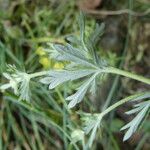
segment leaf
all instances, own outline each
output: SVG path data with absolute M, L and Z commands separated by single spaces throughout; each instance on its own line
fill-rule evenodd
M 78 19 L 78 21 L 80 29 L 80 37 L 81 41 L 85 41 L 84 40 L 85 26 L 85 18 L 83 13 L 81 11 Z
M 100 38 L 103 34 L 104 32 L 105 24 L 103 23 L 99 24 L 101 25 L 97 24 L 96 23 L 96 27 L 94 31 L 90 36 L 89 40 L 91 41 L 92 45 L 96 45 Z
M 5 84 L 4 84 L 1 86 L 0 87 L 1 90 L 4 91 L 12 86 L 8 83 L 7 83 Z
M 89 147 L 91 148 L 92 145 L 96 135 L 98 127 L 100 126 L 100 122 L 95 122 L 94 128 L 92 130 L 88 143 Z
M 100 64 L 101 66 L 100 62 L 101 63 L 100 59 L 99 59 L 97 54 L 96 53 L 96 47 L 95 49 L 97 42 L 98 44 L 98 42 L 100 38 L 103 34 L 105 26 L 103 22 L 101 25 L 97 24 L 96 23 L 96 27 L 92 34 L 90 35 L 87 42 L 85 43 L 87 43 L 87 47 L 88 47 L 90 53 L 94 59 L 94 60 L 96 64 Z
M 84 125 L 84 129 L 83 129 L 86 135 L 87 134 L 91 132 L 87 145 L 90 147 L 91 147 L 97 133 L 97 129 L 100 127 L 103 116 L 100 114 L 93 114 L 80 112 L 79 114 L 81 115 L 81 120 L 82 120 Z
M 87 91 L 91 85 L 94 79 L 97 74 L 95 74 L 85 82 L 83 82 L 85 83 L 81 85 L 78 89 L 76 93 L 66 98 L 66 100 L 70 101 L 69 105 L 67 106 L 70 108 L 74 107 L 77 103 L 81 102 L 81 101 L 85 95 Z
M 19 80 L 18 82 L 14 77 L 13 78 L 11 74 L 7 73 L 3 73 L 3 76 L 10 81 L 9 82 L 9 83 L 4 84 L 1 86 L 0 87 L 1 90 L 4 91 L 9 88 L 12 88 L 13 89 L 15 94 L 17 95 L 18 93 L 18 84 Z
M 78 45 L 79 47 L 80 41 L 77 37 L 73 35 L 69 35 L 68 37 L 67 35 L 67 41 L 72 44 L 74 45 Z
M 95 78 L 92 83 L 90 89 L 90 94 L 91 92 L 93 96 L 94 95 L 96 94 L 97 86 L 96 82 L 96 78 Z
M 81 141 L 85 140 L 84 139 L 84 132 L 82 130 L 78 129 L 74 130 L 71 134 L 72 141 L 76 143 L 76 142 Z
M 49 89 L 52 89 L 61 84 L 67 81 L 70 81 L 75 80 L 81 78 L 82 78 L 91 74 L 95 73 L 96 70 L 92 69 L 94 70 L 90 69 L 92 70 L 88 69 L 90 70 L 76 70 L 70 71 L 66 70 L 58 71 L 52 71 L 48 74 L 49 76 L 42 79 L 39 81 L 45 84 L 49 84 Z
M 135 104 L 135 108 L 127 112 L 126 113 L 130 115 L 131 114 L 135 113 L 139 111 L 139 112 L 135 118 L 130 122 L 121 128 L 121 130 L 129 129 L 126 131 L 128 132 L 126 132 L 124 137 L 123 140 L 124 141 L 128 140 L 135 132 L 141 123 L 145 116 L 147 112 L 150 107 L 150 101 L 145 101 L 147 102 L 141 102 L 140 104 L 136 105 Z
M 81 102 L 88 90 L 91 92 L 89 93 L 95 94 L 97 85 L 96 84 L 96 76 L 103 76 L 103 68 L 104 70 L 106 66 L 107 68 L 107 63 L 100 58 L 98 56 L 95 51 L 95 46 L 103 32 L 104 27 L 104 23 L 99 26 L 97 23 L 95 31 L 92 34 L 90 38 L 86 37 L 85 30 L 85 22 L 83 13 L 80 13 L 79 20 L 78 18 L 80 29 L 80 38 L 70 35 L 67 39 L 70 43 L 64 44 L 66 45 L 56 44 L 49 44 L 51 48 L 50 50 L 46 49 L 46 50 L 49 54 L 51 58 L 54 58 L 59 61 L 63 61 L 67 62 L 67 64 L 63 70 L 59 71 L 52 71 L 39 81 L 45 84 L 49 84 L 49 89 L 52 89 L 61 84 L 68 81 L 73 81 L 77 79 L 83 78 L 83 83 L 78 89 L 77 87 L 77 92 L 66 98 L 70 101 L 68 107 L 71 108 L 73 107 L 80 102 Z M 102 78 L 99 79 L 102 80 Z
M 150 98 L 150 92 L 146 92 L 146 93 L 132 100 L 133 101 L 138 101 L 142 99 Z
M 29 102 L 30 102 L 30 86 L 29 88 L 30 79 L 28 75 L 29 74 L 24 74 L 23 77 L 23 79 L 21 83 L 20 82 L 20 86 L 19 91 L 20 89 L 20 95 L 19 100 L 25 100 Z
M 30 90 L 29 86 L 30 78 L 29 74 L 28 74 L 24 72 L 18 71 L 15 66 L 9 65 L 8 66 L 7 73 L 3 73 L 3 76 L 10 81 L 8 82 L 10 83 L 3 84 L 0 88 L 0 89 L 4 91 L 5 90 L 9 88 L 12 88 L 13 89 L 15 94 L 18 96 L 19 96 L 19 100 L 23 100 L 30 101 Z
M 66 61 L 73 62 L 77 64 L 79 64 L 85 66 L 91 67 L 95 67 L 93 63 L 92 65 L 92 61 L 86 58 L 87 53 L 86 55 L 84 51 L 83 53 L 82 50 L 74 47 L 72 45 L 68 44 L 64 45 L 66 46 L 58 44 L 54 44 L 53 46 L 55 49 L 55 50 L 59 52 L 59 55 L 57 56 L 57 60 Z

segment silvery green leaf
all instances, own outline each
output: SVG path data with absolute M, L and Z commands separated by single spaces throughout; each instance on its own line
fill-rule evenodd
M 135 104 L 133 109 L 129 111 L 126 112 L 126 114 L 131 115 L 129 114 L 133 114 L 141 110 L 147 105 L 149 105 L 149 101 L 144 101 L 146 102 L 142 102 L 138 104 Z
M 92 83 L 90 89 L 90 93 L 93 95 L 95 95 L 97 88 L 96 82 L 96 78 L 95 78 Z
M 71 71 L 67 70 L 57 71 L 50 71 L 50 74 L 49 72 L 48 77 L 46 77 L 40 80 L 42 83 L 49 84 L 49 89 L 52 89 L 61 84 L 67 81 L 70 81 L 85 77 L 86 76 L 88 76 L 94 73 L 95 73 L 96 70 L 92 69 L 88 69 L 90 70 L 75 70 Z
M 84 52 L 81 50 L 72 46 L 73 45 L 67 44 L 64 46 L 59 44 L 55 44 L 54 46 L 55 50 L 56 50 L 61 54 L 56 58 L 59 60 L 73 62 L 77 64 L 79 64 L 85 66 L 91 67 L 95 67 L 93 63 L 92 64 L 92 60 L 87 59 L 86 56 L 87 55 L 86 52 Z
M 4 91 L 12 86 L 8 83 L 5 84 L 1 85 L 0 88 L 3 92 Z
M 8 64 L 8 68 L 7 73 L 5 73 L 3 74 L 5 78 L 7 78 L 9 81 L 9 83 L 7 83 L 1 86 L 0 88 L 1 90 L 5 90 L 9 88 L 11 88 L 15 91 L 14 92 L 18 97 L 19 95 L 19 100 L 25 100 L 29 101 L 30 97 L 29 94 L 30 96 L 29 92 L 30 93 L 29 85 L 30 79 L 29 75 L 27 73 L 18 71 L 15 66 L 9 65 Z
M 55 44 L 53 46 L 55 49 L 56 50 L 61 54 L 65 54 L 63 55 L 68 54 L 69 56 L 69 54 L 73 56 L 71 57 L 76 56 L 74 57 L 79 57 L 84 58 L 85 57 L 82 52 L 82 51 L 77 48 L 74 47 L 68 43 L 68 44 L 65 45 Z
M 15 94 L 17 95 L 18 93 L 18 83 L 19 81 L 15 78 L 13 78 L 11 74 L 7 73 L 3 73 L 3 76 L 10 81 L 8 82 L 10 83 L 7 83 L 1 86 L 0 88 L 1 90 L 5 90 L 9 88 L 12 88 L 13 89 Z
M 100 124 L 100 122 L 96 122 L 91 132 L 91 133 L 88 143 L 89 147 L 91 148 L 91 147 L 96 136 L 97 130 L 99 128 Z
M 66 100 L 70 101 L 68 105 L 69 109 L 70 108 L 74 107 L 77 103 L 81 102 L 81 101 L 84 97 L 89 87 L 89 85 L 87 84 L 85 84 L 81 86 L 76 93 L 66 98 Z
M 51 77 L 47 76 L 49 77 L 45 77 L 41 79 L 40 78 L 40 82 L 44 84 L 50 84 L 51 81 Z
M 150 92 L 146 92 L 146 93 L 132 100 L 133 101 L 137 101 L 143 99 L 150 98 Z
M 3 73 L 3 75 L 6 79 L 11 80 L 12 80 L 12 76 L 11 78 L 10 74 L 6 73 Z
M 98 118 L 96 117 L 98 117 L 96 113 L 96 116 L 95 114 L 91 114 L 91 116 L 89 116 L 90 118 L 91 119 L 87 118 L 89 119 L 85 120 L 85 124 L 84 127 L 85 125 L 84 130 L 87 135 L 92 129 L 93 129 L 97 122 Z
M 71 137 L 73 141 L 73 142 L 77 143 L 76 142 L 84 140 L 84 132 L 82 130 L 78 129 L 74 130 L 71 134 Z
M 16 67 L 15 65 L 8 64 L 7 67 L 7 72 L 12 73 L 10 74 L 15 74 L 19 73 L 19 72 Z
M 68 35 L 67 37 L 67 41 L 74 45 L 79 45 L 80 43 L 80 41 L 76 36 L 72 35 Z
M 60 55 L 60 53 L 54 48 L 54 44 L 50 43 L 48 43 L 49 48 L 48 49 L 44 49 L 48 54 L 50 58 L 57 60 L 58 60 L 58 59 Z
M 91 147 L 96 135 L 97 131 L 97 130 L 100 126 L 101 125 L 101 121 L 103 117 L 101 114 L 95 114 L 83 113 L 79 113 L 81 116 L 81 120 L 82 120 L 84 124 L 84 128 L 85 134 L 87 134 L 91 132 L 90 137 L 88 141 L 88 144 L 86 144 L 90 147 Z
M 21 83 L 20 84 L 20 89 L 19 87 L 20 92 L 20 96 L 19 99 L 22 100 L 30 101 L 30 86 L 29 88 L 30 79 L 28 75 L 29 74 L 23 73 L 22 76 L 23 79 Z
M 51 71 L 48 76 L 40 80 L 41 82 L 45 84 L 49 84 L 49 89 L 55 88 L 57 86 L 65 82 L 74 80 L 85 77 L 90 78 L 83 82 L 83 84 L 78 88 L 76 93 L 72 95 L 67 98 L 70 102 L 68 106 L 71 108 L 73 107 L 83 99 L 85 95 L 89 88 L 92 94 L 94 94 L 96 90 L 96 76 L 102 74 L 99 69 L 104 69 L 103 62 L 100 58 L 99 59 L 96 53 L 95 53 L 93 48 L 97 41 L 99 36 L 101 36 L 103 28 L 104 28 L 104 24 L 100 25 L 102 26 L 97 25 L 95 30 L 91 36 L 91 41 L 87 41 L 86 42 L 87 38 L 84 32 L 85 32 L 85 23 L 84 16 L 81 12 L 79 19 L 80 33 L 80 41 L 78 37 L 73 36 L 69 36 L 67 40 L 69 40 L 70 44 L 68 42 L 66 45 L 56 44 L 50 45 L 54 52 L 49 52 L 52 54 L 54 53 L 53 58 L 54 58 L 60 61 L 66 61 L 70 63 L 64 68 L 68 70 L 56 71 Z M 89 43 L 89 47 L 87 47 L 88 45 Z
M 68 105 L 69 109 L 70 108 L 74 107 L 77 103 L 81 102 L 85 95 L 87 91 L 91 85 L 93 81 L 97 74 L 95 74 L 91 77 L 79 87 L 76 93 L 66 98 L 66 100 L 70 101 Z
M 138 108 L 135 108 L 131 110 L 126 112 L 125 114 L 130 115 L 135 113 L 141 110 L 143 108 L 140 107 L 136 107 Z
M 68 70 L 72 70 L 73 67 L 75 70 L 75 68 L 79 68 L 80 66 L 80 65 L 73 62 L 72 62 L 68 64 L 64 67 Z
M 102 35 L 104 32 L 105 24 L 103 23 L 99 24 L 101 25 L 97 24 L 96 23 L 96 27 L 94 31 L 90 36 L 90 42 L 93 44 L 91 45 L 96 45 L 99 40 L 99 39 Z
M 91 34 L 86 42 L 86 45 L 89 51 L 89 52 L 93 59 L 95 63 L 96 64 L 100 64 L 101 66 L 100 61 L 102 59 L 99 59 L 97 54 L 96 53 L 96 45 L 98 42 L 104 31 L 104 25 L 105 27 L 104 23 L 100 24 L 102 25 L 96 24 L 96 27 L 93 33 Z
M 146 114 L 150 107 L 150 101 L 145 101 L 147 102 L 142 102 L 138 105 L 135 105 L 135 107 L 137 107 L 132 110 L 127 112 L 127 114 L 131 114 L 135 113 L 139 111 L 139 112 L 135 118 L 130 122 L 121 128 L 121 130 L 123 130 L 128 129 L 124 136 L 123 141 L 128 140 L 135 132 L 141 123 L 141 122 L 144 118 Z
M 85 18 L 83 13 L 81 11 L 78 19 L 78 21 L 80 29 L 80 37 L 81 41 L 84 41 L 85 27 Z

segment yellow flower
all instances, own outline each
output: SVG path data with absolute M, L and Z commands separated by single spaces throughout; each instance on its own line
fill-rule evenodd
M 55 61 L 48 58 L 48 56 L 46 56 L 46 52 L 45 52 L 43 47 L 38 47 L 37 51 L 36 49 L 36 54 L 39 55 L 39 63 L 46 69 L 52 68 L 56 69 L 60 69 L 64 68 L 64 64 L 60 62 L 55 62 Z
M 41 63 L 43 67 L 47 69 L 51 67 L 51 60 L 50 60 L 46 57 L 41 57 L 39 61 L 40 63 L 40 65 Z
M 46 55 L 46 52 L 45 52 L 43 47 L 38 47 L 36 51 L 36 54 L 40 56 Z

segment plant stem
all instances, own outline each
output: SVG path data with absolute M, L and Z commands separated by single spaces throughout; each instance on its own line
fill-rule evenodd
M 105 73 L 109 73 L 121 75 L 135 80 L 140 81 L 149 85 L 150 85 L 150 79 L 144 77 L 130 72 L 119 69 L 112 67 L 108 67 L 110 68 L 106 68 L 104 71 Z
M 145 95 L 146 93 L 150 93 L 148 92 L 144 92 L 142 93 L 137 94 L 133 95 L 132 95 L 121 100 L 117 102 L 109 107 L 104 111 L 101 113 L 100 112 L 100 116 L 104 116 L 109 113 L 109 112 L 113 110 L 119 106 L 131 100 L 133 100 L 137 98 L 138 97 Z

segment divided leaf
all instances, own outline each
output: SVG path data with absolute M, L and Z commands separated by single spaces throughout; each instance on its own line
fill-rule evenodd
M 78 19 L 78 20 L 80 31 L 80 39 L 83 43 L 84 41 L 84 37 L 85 39 L 84 35 L 85 37 L 85 20 L 84 15 L 81 11 Z
M 59 54 L 56 59 L 62 61 L 66 61 L 73 62 L 77 64 L 79 64 L 83 66 L 91 67 L 95 68 L 94 64 L 93 64 L 91 59 L 90 61 L 87 57 L 88 54 L 81 49 L 76 48 L 69 44 L 63 45 L 58 44 L 54 44 L 53 46 L 54 48 Z
M 9 88 L 12 88 L 13 89 L 15 94 L 19 96 L 19 100 L 23 100 L 30 101 L 30 90 L 29 88 L 30 78 L 28 74 L 24 72 L 18 71 L 15 66 L 9 65 L 8 66 L 7 73 L 3 73 L 4 77 L 9 80 L 9 83 L 7 83 L 1 86 L 0 87 L 1 90 L 5 90 Z
M 121 130 L 129 129 L 126 131 L 128 132 L 126 132 L 124 137 L 123 140 L 124 141 L 128 140 L 135 132 L 141 123 L 144 118 L 150 107 L 150 101 L 144 101 L 146 102 L 142 102 L 134 106 L 134 107 L 136 107 L 131 110 L 125 113 L 129 115 L 136 113 L 137 112 L 139 112 L 133 120 L 121 128 Z
M 47 77 L 41 79 L 40 82 L 44 83 L 45 84 L 49 84 L 49 89 L 52 89 L 61 84 L 67 81 L 70 81 L 85 77 L 86 76 L 88 76 L 94 73 L 97 70 L 91 69 L 87 70 L 75 70 L 71 71 L 67 70 L 55 71 L 50 71 Z
M 19 87 L 20 95 L 19 100 L 23 100 L 30 101 L 30 96 L 31 95 L 30 91 L 31 93 L 30 88 L 30 84 L 29 86 L 30 82 L 30 77 L 29 79 L 28 74 L 24 74 L 22 75 L 23 79 L 22 77 L 22 82 L 21 82 Z
M 68 81 L 72 81 L 78 79 L 83 78 L 83 84 L 78 88 L 76 93 L 66 98 L 69 102 L 70 101 L 68 106 L 70 108 L 74 107 L 77 103 L 81 102 L 88 90 L 93 94 L 95 93 L 96 89 L 96 77 L 99 76 L 103 75 L 103 70 L 107 66 L 101 58 L 99 58 L 95 51 L 95 47 L 98 41 L 100 36 L 103 34 L 104 24 L 98 25 L 97 23 L 95 31 L 92 33 L 90 37 L 86 37 L 85 32 L 85 24 L 84 15 L 81 13 L 79 17 L 80 34 L 80 38 L 71 35 L 66 39 L 71 43 L 64 44 L 66 45 L 56 44 L 50 44 L 50 45 L 52 49 L 48 50 L 48 49 L 45 51 L 49 52 L 50 57 L 59 61 L 64 61 L 68 63 L 65 68 L 64 70 L 58 71 L 50 71 L 45 78 L 41 79 L 40 81 L 45 84 L 49 84 L 49 89 L 52 89 L 61 84 Z
M 76 93 L 66 98 L 66 100 L 70 101 L 69 105 L 67 106 L 70 108 L 74 107 L 77 103 L 81 102 L 81 101 L 84 97 L 87 91 L 90 87 L 92 84 L 97 74 L 94 74 L 93 76 L 89 78 L 86 82 L 79 87 Z
M 80 112 L 79 114 L 81 115 L 81 120 L 83 121 L 84 125 L 84 129 L 83 129 L 85 133 L 85 134 L 89 134 L 91 132 L 87 145 L 89 146 L 87 147 L 91 147 L 97 133 L 98 128 L 101 126 L 101 120 L 102 122 L 103 115 L 99 114 L 92 114 Z
M 95 29 L 91 35 L 90 34 L 89 41 L 93 44 L 91 45 L 96 45 L 100 38 L 103 34 L 104 32 L 105 24 L 103 23 L 99 24 L 101 25 L 97 24 L 96 25 Z

